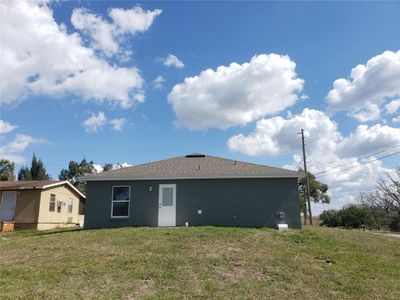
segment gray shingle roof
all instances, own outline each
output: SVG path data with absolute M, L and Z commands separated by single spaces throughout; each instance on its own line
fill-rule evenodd
M 177 157 L 123 168 L 99 173 L 85 175 L 79 179 L 83 181 L 112 180 L 121 180 L 128 179 L 133 180 L 156 179 L 183 179 L 222 178 L 265 177 L 271 178 L 292 177 L 299 177 L 301 173 L 289 170 L 233 160 L 212 156 L 197 154 L 192 154 L 185 156 Z
M 0 181 L 0 191 L 4 191 L 35 190 L 41 190 L 49 188 L 63 185 L 68 186 L 73 191 L 80 197 L 85 198 L 85 196 L 75 187 L 67 181 L 51 180 L 32 180 L 28 181 Z
M 42 189 L 46 186 L 60 183 L 63 181 L 47 180 L 41 180 L 43 181 L 35 180 L 32 180 L 28 181 L 1 181 L 0 184 L 0 189 L 2 190 L 23 189 Z

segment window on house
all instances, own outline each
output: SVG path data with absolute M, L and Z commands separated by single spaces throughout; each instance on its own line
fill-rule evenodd
M 114 218 L 120 218 L 129 217 L 130 195 L 130 186 L 113 186 L 112 189 L 112 200 L 111 217 Z
M 73 209 L 73 199 L 69 198 L 68 201 L 68 213 L 72 213 Z
M 50 197 L 49 208 L 49 212 L 55 212 L 56 200 L 56 196 L 55 194 L 51 194 Z

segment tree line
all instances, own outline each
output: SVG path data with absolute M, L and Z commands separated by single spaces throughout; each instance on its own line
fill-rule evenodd
M 330 227 L 358 228 L 381 229 L 389 228 L 394 231 L 400 231 L 400 168 L 398 168 L 394 174 L 387 172 L 380 175 L 377 180 L 375 186 L 375 191 L 360 193 L 359 198 L 359 204 L 353 204 L 345 207 L 339 210 L 328 210 L 323 212 L 320 216 L 321 224 Z
M 15 163 L 5 159 L 0 159 L 0 181 L 13 181 L 17 179 L 18 181 L 41 180 L 49 180 L 53 178 L 48 174 L 43 162 L 39 157 L 38 159 L 34 153 L 33 155 L 30 166 L 22 166 L 18 172 L 17 177 L 15 175 Z M 84 186 L 78 181 L 78 177 L 86 174 L 95 173 L 96 171 L 93 161 L 89 161 L 84 158 L 79 162 L 71 160 L 68 165 L 68 167 L 61 170 L 58 179 L 61 180 L 67 180 L 80 190 L 84 192 Z M 108 171 L 113 169 L 114 165 L 110 163 L 106 163 L 103 167 L 103 171 Z

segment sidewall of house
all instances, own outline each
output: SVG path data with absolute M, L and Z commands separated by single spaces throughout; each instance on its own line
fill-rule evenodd
M 38 229 L 50 229 L 58 227 L 75 226 L 75 224 L 79 223 L 79 197 L 68 188 L 64 186 L 59 186 L 57 187 L 47 188 L 42 191 L 40 198 L 40 206 L 38 222 Z M 50 198 L 51 193 L 56 195 L 56 206 L 54 212 L 49 212 Z M 68 199 L 71 198 L 73 205 L 72 209 L 72 213 L 68 213 Z M 66 203 L 65 206 L 61 206 L 60 210 L 58 210 L 57 203 L 58 201 L 62 201 Z
M 284 212 L 283 222 L 287 223 L 290 228 L 301 228 L 298 195 L 297 178 L 279 178 L 263 179 L 209 179 L 187 180 L 139 181 L 111 181 L 87 182 L 86 190 L 87 194 L 85 213 L 85 228 L 119 227 L 126 226 L 158 226 L 158 196 L 160 184 L 176 184 L 176 226 L 184 226 L 187 221 L 190 226 L 203 226 L 207 225 L 220 226 L 265 227 L 275 227 L 281 221 L 278 216 L 278 212 Z M 128 218 L 111 219 L 112 191 L 112 186 L 129 185 L 131 189 L 130 213 Z
M 32 228 L 36 228 L 38 218 L 40 202 L 40 190 L 15 190 L 16 195 L 16 199 L 14 215 L 15 227 L 18 228 L 25 229 Z M 2 191 L 0 194 L 1 200 L 2 198 Z

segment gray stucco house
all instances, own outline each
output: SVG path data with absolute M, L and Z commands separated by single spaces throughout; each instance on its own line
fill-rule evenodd
M 298 194 L 298 181 L 299 173 L 294 171 L 199 154 L 192 154 L 184 156 L 84 176 L 79 179 L 86 182 L 85 228 L 100 228 L 130 226 L 201 226 L 208 225 L 219 226 L 274 227 L 281 222 L 287 223 L 290 228 L 301 228 Z

